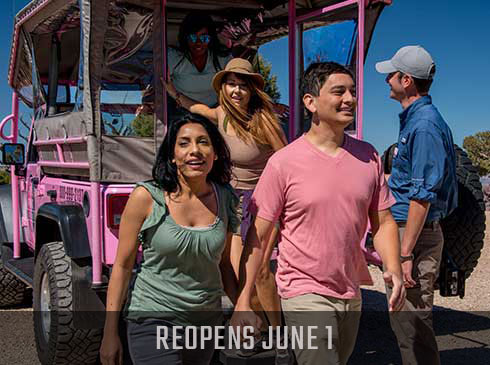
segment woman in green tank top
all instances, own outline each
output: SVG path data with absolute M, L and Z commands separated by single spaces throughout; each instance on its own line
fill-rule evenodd
M 231 165 L 229 149 L 216 126 L 204 118 L 191 114 L 172 124 L 159 150 L 153 170 L 153 181 L 138 184 L 129 199 L 121 219 L 118 249 L 108 288 L 106 321 L 101 349 L 102 364 L 122 363 L 122 347 L 118 332 L 118 320 L 125 301 L 124 315 L 128 323 L 128 340 L 131 357 L 135 364 L 173 364 L 183 360 L 201 364 L 209 363 L 213 352 L 213 343 L 197 350 L 174 350 L 169 342 L 170 350 L 157 349 L 157 326 L 164 326 L 170 334 L 175 326 L 187 326 L 218 325 L 222 323 L 221 298 L 225 291 L 233 302 L 238 294 L 229 255 L 232 233 L 238 224 L 236 213 L 237 199 L 228 183 L 231 177 Z M 135 277 L 133 285 L 129 285 L 140 242 L 143 249 L 143 259 Z

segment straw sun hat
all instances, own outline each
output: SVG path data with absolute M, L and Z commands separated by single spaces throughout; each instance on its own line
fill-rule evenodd
M 223 77 L 232 72 L 237 74 L 244 75 L 253 79 L 254 83 L 261 89 L 265 88 L 264 87 L 264 79 L 259 73 L 255 73 L 252 66 L 250 62 L 244 59 L 240 58 L 234 58 L 228 62 L 224 70 L 222 70 L 215 74 L 212 81 L 212 85 L 218 95 L 219 93 Z

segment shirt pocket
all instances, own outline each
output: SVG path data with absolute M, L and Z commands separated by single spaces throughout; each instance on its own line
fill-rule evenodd
M 409 133 L 401 135 L 398 141 L 396 154 L 393 159 L 393 169 L 395 173 L 397 172 L 403 176 L 407 176 L 410 174 L 411 166 L 409 145 L 410 135 Z

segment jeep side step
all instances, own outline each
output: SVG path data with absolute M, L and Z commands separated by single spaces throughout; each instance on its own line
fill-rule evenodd
M 32 287 L 33 283 L 34 269 L 34 256 L 33 252 L 28 249 L 25 243 L 21 244 L 21 259 L 13 259 L 13 242 L 7 242 L 2 245 L 1 249 L 2 251 L 1 258 L 3 262 L 4 268 L 8 270 L 20 280 L 30 287 Z

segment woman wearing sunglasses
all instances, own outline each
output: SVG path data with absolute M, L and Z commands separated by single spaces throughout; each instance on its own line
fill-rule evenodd
M 274 110 L 274 106 L 269 96 L 264 91 L 264 78 L 259 74 L 254 72 L 253 68 L 249 61 L 241 58 L 234 58 L 226 65 L 225 69 L 219 72 L 213 77 L 212 85 L 218 96 L 219 104 L 218 108 L 211 108 L 205 104 L 199 102 L 179 93 L 175 86 L 172 77 L 166 85 L 167 93 L 174 99 L 178 99 L 180 104 L 191 112 L 202 115 L 217 124 L 219 129 L 230 149 L 233 175 L 231 183 L 240 199 L 240 203 L 238 211 L 241 222 L 240 228 L 234 233 L 231 243 L 231 262 L 238 279 L 238 270 L 244 244 L 247 238 L 248 229 L 253 222 L 253 216 L 249 205 L 253 191 L 268 160 L 273 153 L 287 144 L 286 139 Z M 281 326 L 279 299 L 273 275 L 270 270 L 269 259 L 273 250 L 277 232 L 272 235 L 259 275 L 256 282 L 257 296 L 262 307 L 266 312 L 269 323 L 272 327 Z M 287 351 L 277 352 L 276 363 L 288 363 Z M 261 349 L 255 347 L 243 356 L 249 356 Z
M 211 81 L 214 75 L 223 68 L 231 58 L 229 50 L 219 42 L 217 37 L 216 26 L 210 16 L 195 12 L 191 12 L 186 16 L 181 24 L 178 36 L 178 48 L 168 48 L 168 69 L 178 95 L 184 95 L 208 106 L 216 106 L 218 102 L 216 95 L 211 86 Z M 173 120 L 185 112 L 180 108 L 180 98 L 176 97 L 177 106 L 169 104 L 169 117 Z

